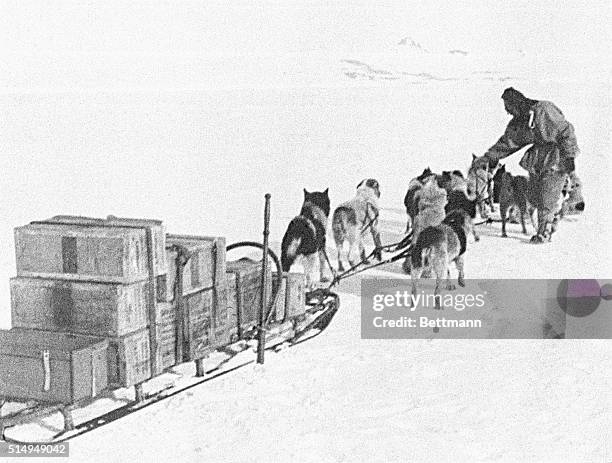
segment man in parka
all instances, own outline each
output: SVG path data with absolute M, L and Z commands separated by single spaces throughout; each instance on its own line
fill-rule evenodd
M 541 243 L 550 238 L 555 229 L 561 207 L 562 193 L 567 175 L 575 170 L 574 159 L 579 152 L 573 126 L 567 121 L 559 108 L 551 102 L 533 100 L 526 97 L 520 92 L 511 87 L 503 92 L 502 97 L 506 111 L 513 116 L 501 138 L 481 157 L 474 161 L 477 166 L 496 166 L 499 160 L 508 156 L 528 145 L 533 144 L 524 155 L 519 164 L 528 171 L 530 178 L 530 200 L 538 211 L 538 232 L 530 240 L 535 243 Z

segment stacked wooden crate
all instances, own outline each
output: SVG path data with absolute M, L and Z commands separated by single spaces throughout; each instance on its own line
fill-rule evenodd
M 128 386 L 139 383 L 162 371 L 163 367 L 159 359 L 160 348 L 156 320 L 159 309 L 157 303 L 160 296 L 165 296 L 167 265 L 165 249 L 165 231 L 161 221 L 115 218 L 99 219 L 69 216 L 57 216 L 42 222 L 35 222 L 15 229 L 17 276 L 11 280 L 12 319 L 15 327 L 88 335 L 93 340 L 107 339 L 108 343 L 108 382 L 113 386 Z
M 215 348 L 229 344 L 229 332 L 227 304 L 225 242 L 225 238 L 185 235 L 172 235 L 168 234 L 166 247 L 167 259 L 171 262 L 166 282 L 166 300 L 170 307 L 170 312 L 174 314 L 174 320 L 183 320 L 176 328 L 176 356 L 183 361 L 199 359 L 209 354 Z
M 306 308 L 305 293 L 305 274 L 296 272 L 283 272 L 278 294 L 274 308 L 275 314 L 273 319 L 278 322 L 284 322 L 304 316 Z M 277 289 L 277 274 L 273 272 L 273 288 Z
M 246 333 L 258 325 L 258 315 L 261 304 L 262 280 L 262 263 L 246 258 L 238 259 L 227 263 L 227 282 L 228 294 L 227 301 L 230 329 L 229 334 L 231 339 L 243 338 Z M 271 296 L 272 288 L 272 275 L 269 266 L 267 278 L 268 286 L 267 294 Z

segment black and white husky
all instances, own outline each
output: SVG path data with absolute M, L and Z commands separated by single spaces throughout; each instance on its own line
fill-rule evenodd
M 326 281 L 325 272 L 327 261 L 325 252 L 327 223 L 330 211 L 330 202 L 327 188 L 324 192 L 309 192 L 304 188 L 304 201 L 300 214 L 291 221 L 283 238 L 281 248 L 281 262 L 283 271 L 288 272 L 298 256 L 303 256 L 305 263 L 306 283 L 307 287 L 312 288 L 316 280 Z M 320 280 L 316 276 L 316 266 L 317 256 L 319 261 Z

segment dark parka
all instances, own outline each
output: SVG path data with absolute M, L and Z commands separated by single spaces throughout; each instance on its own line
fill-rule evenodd
M 524 97 L 516 91 L 524 99 L 522 103 L 525 109 L 520 116 L 514 116 L 508 125 L 504 134 L 484 155 L 494 164 L 527 145 L 533 144 L 520 161 L 520 165 L 531 174 L 539 175 L 546 171 L 565 171 L 565 159 L 574 158 L 580 153 L 575 135 L 573 125 L 567 121 L 559 108 L 551 102 L 531 100 Z

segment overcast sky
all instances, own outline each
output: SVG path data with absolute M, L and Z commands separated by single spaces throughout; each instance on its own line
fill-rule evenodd
M 385 53 L 394 49 L 402 38 L 410 37 L 431 52 L 457 49 L 502 60 L 504 56 L 524 52 L 541 60 L 575 62 L 578 67 L 595 63 L 609 69 L 609 45 L 610 1 L 563 2 L 559 1 L 492 1 L 436 2 L 425 1 L 357 2 L 352 0 L 340 2 L 321 1 L 263 2 L 241 1 L 154 1 L 138 2 L 116 1 L 1 1 L 0 32 L 3 69 L 0 75 L 0 86 L 3 90 L 115 88 L 215 86 L 234 79 L 242 85 L 277 74 L 276 79 L 290 79 L 300 73 L 312 73 L 343 58 L 358 58 L 363 54 Z

